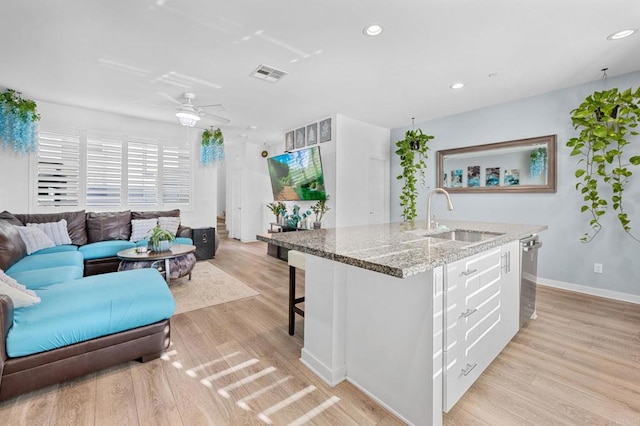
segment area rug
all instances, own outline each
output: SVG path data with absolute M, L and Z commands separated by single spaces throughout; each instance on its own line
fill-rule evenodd
M 186 277 L 174 280 L 169 283 L 169 287 L 173 295 L 176 302 L 176 311 L 174 315 L 202 308 L 257 295 L 260 294 L 237 279 L 211 264 L 207 261 L 198 261 L 192 273 L 192 279 L 190 280 Z

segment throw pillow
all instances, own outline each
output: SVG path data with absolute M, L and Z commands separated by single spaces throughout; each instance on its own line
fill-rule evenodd
M 12 299 L 14 307 L 17 308 L 28 306 L 41 302 L 41 300 L 34 291 L 28 290 L 22 285 L 17 283 L 17 282 L 0 270 L 0 294 L 5 295 Z M 8 278 L 7 283 L 3 278 Z
M 162 228 L 170 232 L 175 236 L 177 233 L 180 223 L 180 217 L 158 217 L 158 224 Z
M 62 220 L 56 222 L 36 223 L 27 223 L 27 227 L 33 226 L 38 228 L 44 232 L 54 243 L 56 245 L 73 244 L 69 236 L 67 229 L 67 221 L 64 219 L 60 219 Z
M 26 246 L 28 256 L 29 255 L 37 251 L 42 249 L 51 247 L 55 247 L 55 243 L 40 229 L 36 227 L 17 226 L 19 233 Z
M 142 240 L 147 239 L 149 233 L 157 224 L 157 219 L 153 218 L 154 219 L 135 219 L 131 220 L 132 231 L 130 241 L 137 242 Z
M 131 212 L 128 210 L 119 212 L 88 212 L 86 215 L 86 223 L 89 243 L 102 241 L 119 240 L 129 240 L 131 236 Z

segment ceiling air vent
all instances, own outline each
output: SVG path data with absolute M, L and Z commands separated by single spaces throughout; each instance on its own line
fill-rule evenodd
M 289 73 L 263 64 L 261 64 L 261 65 L 249 75 L 258 79 L 273 83 L 278 81 Z

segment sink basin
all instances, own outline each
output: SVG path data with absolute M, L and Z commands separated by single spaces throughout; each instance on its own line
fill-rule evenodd
M 479 231 L 461 230 L 455 230 L 451 231 L 428 235 L 432 238 L 447 240 L 459 241 L 466 242 L 478 242 L 496 238 L 504 233 L 488 232 Z

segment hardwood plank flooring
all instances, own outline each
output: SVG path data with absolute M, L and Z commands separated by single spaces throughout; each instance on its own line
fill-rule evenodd
M 346 381 L 331 389 L 298 361 L 304 338 L 302 318 L 297 317 L 295 336 L 287 334 L 288 268 L 286 263 L 266 255 L 266 243 L 245 243 L 223 238 L 213 264 L 258 291 L 261 295 L 173 316 L 172 321 L 172 344 L 163 357 L 145 364 L 131 362 L 63 384 L 53 386 L 0 403 L 0 425 L 274 425 L 287 424 L 348 425 L 398 425 L 402 423 L 366 395 Z M 444 418 L 444 425 L 640 425 L 640 306 L 551 288 L 538 287 L 538 318 L 520 331 L 495 361 Z M 298 272 L 298 295 L 304 294 L 304 273 Z

